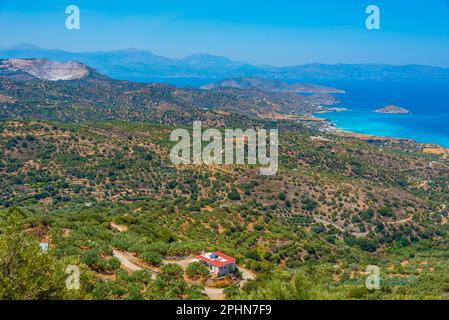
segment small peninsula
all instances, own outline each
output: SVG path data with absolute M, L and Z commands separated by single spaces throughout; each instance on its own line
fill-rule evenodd
M 410 114 L 410 111 L 404 108 L 397 106 L 393 105 L 389 105 L 387 106 L 382 108 L 374 111 L 377 113 L 394 114 Z
M 319 94 L 330 94 L 345 93 L 345 91 L 332 87 L 328 87 L 319 85 L 304 83 L 297 83 L 291 84 L 277 80 L 259 78 L 257 77 L 241 77 L 237 78 L 226 79 L 216 82 L 207 84 L 201 87 L 201 89 L 209 90 L 219 88 L 223 88 L 252 89 L 254 88 L 269 91 L 294 92 L 298 93 Z

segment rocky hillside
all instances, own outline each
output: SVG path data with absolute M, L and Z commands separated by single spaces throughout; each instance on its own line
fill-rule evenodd
M 53 81 L 64 80 L 74 80 L 81 79 L 88 76 L 90 72 L 88 67 L 78 62 L 71 61 L 64 63 L 42 59 L 9 59 L 9 60 L 0 60 L 0 76 L 10 76 L 15 74 L 17 79 L 26 79 L 37 78 L 43 80 Z

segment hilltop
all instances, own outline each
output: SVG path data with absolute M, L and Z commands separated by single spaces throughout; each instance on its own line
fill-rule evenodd
M 51 81 L 68 80 L 75 80 L 91 78 L 99 78 L 106 79 L 106 77 L 102 76 L 92 69 L 78 62 L 70 61 L 65 63 L 43 59 L 10 59 L 6 60 L 0 60 L 0 77 L 4 77 L 16 80 L 30 80 L 37 79 Z

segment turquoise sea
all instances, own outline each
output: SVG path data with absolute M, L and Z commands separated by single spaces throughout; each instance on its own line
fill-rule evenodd
M 321 114 L 316 116 L 324 117 L 336 124 L 338 128 L 354 132 L 391 137 L 409 138 L 421 142 L 434 143 L 449 147 L 449 80 L 319 80 L 311 80 L 298 79 L 285 81 L 290 83 L 301 82 L 318 84 L 335 87 L 346 91 L 346 93 L 336 95 L 341 102 L 341 106 L 351 111 Z M 144 82 L 162 82 L 180 86 L 199 87 L 207 83 L 217 81 L 216 79 L 196 78 L 149 78 L 151 79 L 139 79 Z M 380 114 L 372 111 L 391 104 L 405 108 L 411 111 L 409 115 Z
M 415 81 L 402 81 L 327 81 L 323 83 L 337 87 L 346 91 L 346 94 L 339 94 L 338 97 L 342 106 L 350 111 L 321 114 L 317 115 L 333 121 L 338 128 L 355 132 L 391 137 L 410 138 L 420 142 L 434 143 L 449 147 L 449 80 Z M 383 114 L 372 112 L 389 104 L 397 105 L 410 110 L 412 114 Z

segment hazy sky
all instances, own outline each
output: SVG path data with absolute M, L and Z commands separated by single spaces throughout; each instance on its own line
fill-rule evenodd
M 354 63 L 429 64 L 449 67 L 449 0 L 429 0 L 423 1 L 407 0 L 298 0 L 294 1 L 280 0 L 206 0 L 126 0 L 70 0 L 0 0 L 0 45 L 14 45 L 20 43 L 32 43 L 47 48 L 59 48 L 75 51 L 105 50 L 129 48 L 147 49 L 156 54 L 172 57 L 180 57 L 199 52 L 221 55 L 255 64 L 290 65 L 314 62 L 329 63 Z M 367 30 L 365 26 L 365 8 L 373 3 L 381 9 L 381 30 Z M 69 31 L 65 28 L 65 8 L 69 5 L 78 5 L 81 11 L 81 29 Z

